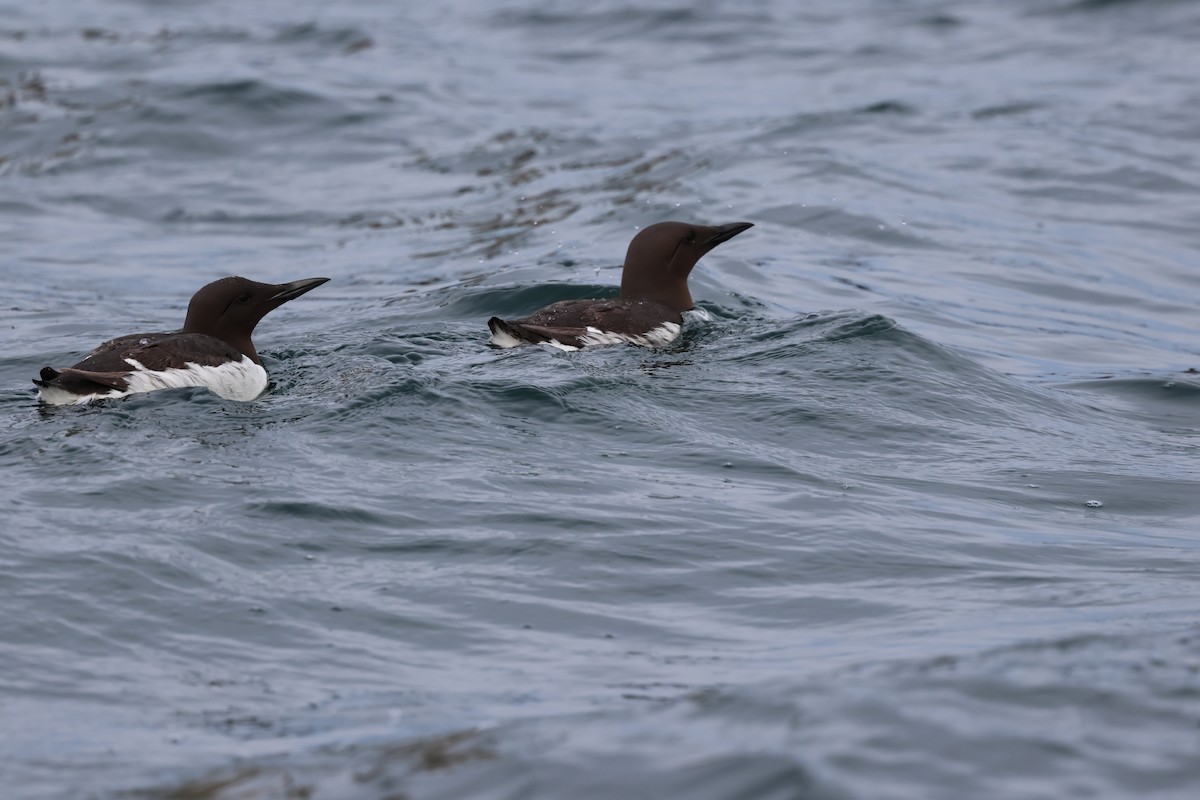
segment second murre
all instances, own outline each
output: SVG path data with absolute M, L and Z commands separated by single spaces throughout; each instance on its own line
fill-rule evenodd
M 44 402 L 56 405 L 76 404 L 156 390 L 194 386 L 205 387 L 227 400 L 253 400 L 267 387 L 267 375 L 250 336 L 265 314 L 327 282 L 328 278 L 309 278 L 282 284 L 266 284 L 239 277 L 225 277 L 203 287 L 191 298 L 183 328 L 179 332 L 131 334 L 104 342 L 73 367 L 60 369 L 43 367 L 34 382 Z
M 590 346 L 625 343 L 654 347 L 669 344 L 681 333 L 683 313 L 694 308 L 687 281 L 694 266 L 709 250 L 754 226 L 746 221 L 708 227 L 669 220 L 648 226 L 634 237 L 628 248 L 623 268 L 619 297 L 614 299 L 570 300 L 557 302 L 523 318 L 510 320 L 493 317 L 488 321 L 492 344 L 505 349 L 526 344 L 544 344 L 566 350 L 575 350 Z

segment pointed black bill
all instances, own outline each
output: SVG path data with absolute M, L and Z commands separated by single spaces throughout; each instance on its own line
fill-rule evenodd
M 705 245 L 714 246 L 729 240 L 730 239 L 753 226 L 753 223 L 743 222 L 736 222 L 715 227 L 716 232 L 705 241 Z
M 296 298 L 324 283 L 328 282 L 330 278 L 319 277 L 299 280 L 280 285 L 280 291 L 273 295 L 268 302 L 280 304 Z

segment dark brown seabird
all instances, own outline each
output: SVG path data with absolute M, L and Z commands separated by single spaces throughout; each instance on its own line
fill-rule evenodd
M 267 377 L 251 338 L 255 326 L 267 313 L 330 280 L 326 278 L 310 278 L 277 285 L 256 282 L 240 277 L 225 277 L 202 287 L 191 299 L 181 332 L 132 334 L 104 342 L 73 367 L 58 370 L 48 367 L 41 368 L 40 379 L 34 379 L 43 401 L 55 405 L 76 404 L 155 390 L 203 385 L 225 399 L 252 400 L 267 386 Z
M 669 220 L 649 226 L 637 234 L 630 243 L 624 263 L 619 297 L 615 299 L 570 300 L 557 302 L 521 319 L 507 321 L 494 316 L 488 321 L 492 344 L 504 348 L 528 344 L 546 344 L 566 350 L 625 342 L 645 346 L 663 346 L 674 340 L 682 329 L 682 313 L 695 308 L 687 283 L 690 273 L 700 258 L 712 249 L 753 226 L 745 221 L 716 226 L 702 226 Z

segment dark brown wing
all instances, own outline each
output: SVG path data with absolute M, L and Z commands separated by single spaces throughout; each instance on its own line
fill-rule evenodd
M 618 299 L 603 300 L 571 300 L 558 302 L 544 308 L 527 317 L 508 321 L 494 317 L 487 322 L 494 334 L 501 331 L 519 340 L 534 343 L 543 343 L 552 340 L 571 347 L 580 347 L 585 345 L 581 338 L 589 334 L 589 328 L 603 332 L 612 332 L 632 336 L 641 336 L 667 322 L 682 324 L 681 315 L 669 307 L 654 301 Z
M 494 335 L 502 332 L 517 340 L 535 344 L 545 343 L 553 340 L 570 347 L 582 347 L 580 337 L 587 329 L 581 327 L 561 328 L 533 325 L 517 321 L 506 321 L 494 316 L 488 322 L 489 327 Z
M 36 385 L 46 388 L 57 388 L 74 394 L 85 395 L 100 393 L 114 389 L 123 392 L 127 387 L 126 372 L 101 372 L 81 370 L 70 368 L 60 370 L 44 367 L 40 372 L 40 378 L 33 381 Z
M 157 333 L 125 336 L 103 343 L 80 362 L 72 369 L 97 372 L 127 372 L 132 366 L 125 359 L 134 359 L 147 369 L 157 371 L 193 363 L 205 366 L 216 366 L 231 360 L 236 361 L 242 359 L 242 353 L 219 339 L 203 334 Z
M 627 300 L 618 298 L 603 300 L 575 300 L 558 302 L 544 308 L 525 318 L 514 321 L 522 324 L 555 328 L 582 328 L 593 327 L 603 331 L 618 330 L 623 333 L 638 335 L 649 331 L 667 321 L 678 323 L 682 321 L 679 314 L 663 304 L 644 300 Z
M 74 394 L 85 395 L 105 392 L 111 389 L 123 391 L 127 388 L 126 376 L 133 367 L 126 359 L 134 359 L 147 370 L 156 371 L 183 367 L 190 362 L 204 366 L 214 366 L 241 359 L 243 354 L 219 339 L 202 334 L 151 333 L 130 335 L 104 342 L 73 367 L 60 370 L 44 367 L 40 372 L 40 379 L 33 379 L 36 385 L 46 388 L 58 388 Z

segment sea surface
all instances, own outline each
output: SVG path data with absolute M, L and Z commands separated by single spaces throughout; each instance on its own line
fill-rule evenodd
M 1197 798 L 1200 785 L 1200 3 L 1168 0 L 857 0 L 390 2 L 0 1 L 0 796 L 7 800 L 345 800 Z M 254 336 L 272 383 L 256 402 L 227 402 L 202 389 L 173 390 L 79 407 L 42 407 L 30 382 L 43 365 L 68 366 L 108 337 L 178 327 L 194 290 L 231 273 L 273 283 L 326 275 L 332 281 L 265 318 Z M 662 219 L 756 225 L 703 258 L 690 282 L 702 314 L 666 349 L 500 350 L 488 346 L 487 317 L 520 316 L 556 299 L 614 296 L 627 243 L 637 230 Z

